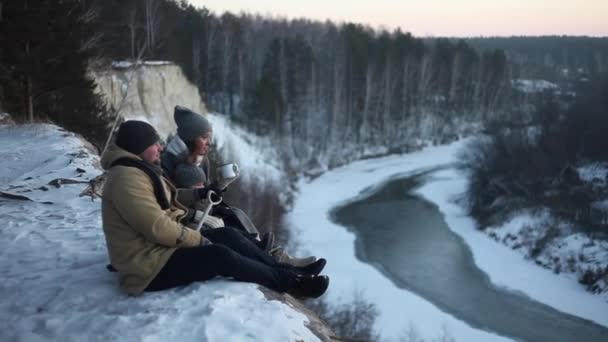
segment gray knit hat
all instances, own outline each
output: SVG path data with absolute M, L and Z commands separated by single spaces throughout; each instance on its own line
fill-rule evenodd
M 180 188 L 189 188 L 200 183 L 207 183 L 207 177 L 205 173 L 201 167 L 192 164 L 182 163 L 177 166 L 174 171 L 173 178 L 176 186 Z
M 174 119 L 177 125 L 177 133 L 184 142 L 193 141 L 197 137 L 201 136 L 213 129 L 210 123 L 203 115 L 196 113 L 189 109 L 181 106 L 176 106 L 174 112 Z

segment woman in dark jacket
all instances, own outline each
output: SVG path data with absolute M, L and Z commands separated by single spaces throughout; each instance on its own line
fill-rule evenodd
M 214 190 L 215 193 L 221 194 L 225 189 L 225 184 L 212 183 L 209 178 L 209 161 L 207 157 L 210 150 L 213 132 L 212 126 L 205 117 L 184 107 L 175 106 L 174 118 L 177 126 L 177 133 L 168 143 L 162 155 L 161 161 L 165 175 L 171 179 L 178 188 L 190 189 L 197 188 L 201 196 L 189 196 L 190 192 L 180 192 L 179 198 L 181 202 L 197 210 L 194 215 L 194 220 L 199 219 L 206 206 L 206 189 Z M 296 266 L 316 266 L 322 269 L 326 262 L 323 258 L 318 260 L 313 256 L 302 258 L 292 257 L 279 247 L 273 249 L 272 245 L 274 240 L 272 233 L 266 233 L 261 241 L 255 242 L 259 247 L 268 251 L 272 250 L 278 252 L 273 254 L 278 261 L 287 263 Z M 238 225 L 239 220 L 235 221 L 230 208 L 226 206 L 219 206 L 212 214 L 207 216 L 204 225 L 213 228 L 224 226 L 223 218 L 230 225 Z

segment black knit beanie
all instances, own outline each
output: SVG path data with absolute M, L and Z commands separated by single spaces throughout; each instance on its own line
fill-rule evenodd
M 138 155 L 146 150 L 150 146 L 160 141 L 160 138 L 153 126 L 143 121 L 130 120 L 122 123 L 119 128 L 116 138 L 116 145 L 121 148 L 133 154 Z
M 185 142 L 193 141 L 196 137 L 202 136 L 213 129 L 209 121 L 202 115 L 194 112 L 187 108 L 180 106 L 176 106 L 174 110 L 174 119 L 177 125 L 177 135 Z

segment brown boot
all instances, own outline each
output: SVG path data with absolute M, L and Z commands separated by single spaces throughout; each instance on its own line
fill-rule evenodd
M 265 252 L 270 252 L 273 247 L 275 239 L 274 233 L 272 232 L 268 232 L 264 234 L 263 235 L 259 243 L 261 249 L 262 248 Z

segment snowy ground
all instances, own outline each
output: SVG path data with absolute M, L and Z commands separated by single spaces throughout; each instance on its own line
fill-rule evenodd
M 0 341 L 161 340 L 176 338 L 186 341 L 217 340 L 311 341 L 316 339 L 304 325 L 306 317 L 280 302 L 264 300 L 257 286 L 218 280 L 161 293 L 148 294 L 134 299 L 119 292 L 114 274 L 104 271 L 107 259 L 101 227 L 99 202 L 78 196 L 85 184 L 64 184 L 58 188 L 47 183 L 60 178 L 85 182 L 100 173 L 97 167 L 98 159 L 73 135 L 49 124 L 15 127 L 0 126 L 0 157 L 3 163 L 0 173 L 0 191 L 26 196 L 35 201 L 20 201 L 0 198 L 0 288 Z M 444 330 L 458 341 L 504 341 L 508 339 L 473 328 L 443 312 L 419 296 L 397 288 L 374 268 L 355 259 L 354 235 L 330 222 L 327 214 L 330 209 L 359 195 L 362 190 L 375 186 L 395 175 L 454 162 L 455 153 L 462 143 L 430 148 L 408 155 L 361 161 L 329 172 L 309 183 L 301 183 L 291 217 L 300 249 L 329 258 L 326 273 L 332 278 L 327 298 L 335 304 L 349 302 L 356 290 L 362 290 L 366 298 L 376 304 L 381 313 L 377 327 L 383 337 L 394 340 L 415 330 L 419 336 L 428 340 L 440 337 Z M 437 173 L 435 178 L 418 190 L 421 195 L 438 205 L 451 229 L 463 237 L 471 247 L 477 264 L 497 284 L 521 291 L 542 302 L 561 310 L 608 326 L 608 303 L 601 297 L 585 292 L 573 277 L 557 275 L 526 260 L 518 253 L 475 230 L 473 222 L 450 199 L 464 190 L 465 180 L 451 168 Z M 255 169 L 256 161 L 244 161 L 248 169 Z
M 0 341 L 166 341 L 172 339 L 182 341 L 314 341 L 318 339 L 303 325 L 308 321 L 305 316 L 279 301 L 267 301 L 256 285 L 217 280 L 201 283 L 174 290 L 134 297 L 127 296 L 119 291 L 116 275 L 105 271 L 107 258 L 101 224 L 99 200 L 93 201 L 88 197 L 78 197 L 86 184 L 48 185 L 49 181 L 62 178 L 85 182 L 100 173 L 97 166 L 99 158 L 86 149 L 81 141 L 72 134 L 50 125 L 28 125 L 15 127 L 0 126 L 0 191 L 26 196 L 35 201 L 25 201 L 0 198 Z
M 579 232 L 585 227 L 578 227 L 553 216 L 548 209 L 522 210 L 500 225 L 487 227 L 486 231 L 492 238 L 519 251 L 523 256 L 531 258 L 538 264 L 556 273 L 560 273 L 575 280 L 581 279 L 586 272 L 600 272 L 608 267 L 608 241 L 590 238 L 589 235 Z M 601 200 L 592 203 L 597 223 L 606 224 L 608 208 L 608 202 L 605 198 L 608 179 L 608 163 L 590 163 L 576 168 L 581 182 Z M 608 286 L 607 279 L 601 279 L 592 285 L 593 290 L 597 292 L 603 292 L 602 297 L 608 300 Z M 541 250 L 536 246 L 545 244 Z M 552 239 L 546 239 L 552 236 L 558 236 Z
M 523 257 L 532 258 L 534 262 L 553 272 L 558 273 L 575 281 L 581 279 L 586 272 L 604 270 L 608 265 L 608 241 L 592 239 L 586 234 L 575 231 L 569 223 L 561 222 L 550 214 L 548 210 L 534 211 L 526 210 L 518 213 L 505 223 L 497 226 L 491 226 L 486 229 L 487 233 L 497 241 L 518 251 Z M 598 296 L 608 301 L 608 285 L 605 280 L 599 280 L 595 285 L 597 292 L 604 292 Z M 552 234 L 559 234 L 559 236 L 547 242 L 542 251 L 534 253 L 536 244 Z
M 328 258 L 326 270 L 332 281 L 327 297 L 334 304 L 349 302 L 355 290 L 362 290 L 366 298 L 377 305 L 380 315 L 376 326 L 382 337 L 391 340 L 403 338 L 409 330 L 415 329 L 420 337 L 430 340 L 437 339 L 444 329 L 458 341 L 502 341 L 506 338 L 475 329 L 443 312 L 419 296 L 398 288 L 373 267 L 355 259 L 354 234 L 331 222 L 328 216 L 329 209 L 358 197 L 362 191 L 378 185 L 396 174 L 405 174 L 419 170 L 453 163 L 457 152 L 465 143 L 458 142 L 447 146 L 433 147 L 411 154 L 361 161 L 333 170 L 310 182 L 301 182 L 293 210 L 290 215 L 290 222 L 296 229 L 295 235 L 300 253 L 308 252 Z M 497 242 L 474 228 L 474 222 L 452 200 L 464 191 L 466 184 L 464 177 L 451 167 L 434 174 L 434 178 L 419 189 L 418 193 L 438 206 L 451 229 L 462 237 L 472 250 L 476 264 L 487 273 L 495 284 L 520 291 L 539 301 L 567 313 L 589 319 L 608 327 L 608 303 L 602 297 L 588 293 L 571 277 L 557 275 L 526 260 L 517 252 Z

